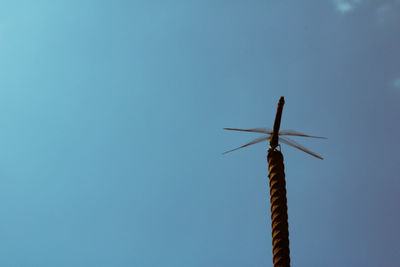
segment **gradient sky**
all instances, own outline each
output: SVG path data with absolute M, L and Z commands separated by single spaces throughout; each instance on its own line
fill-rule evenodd
M 275 1 L 202 0 L 162 1 L 16 1 L 0 0 L 0 267 L 170 266 L 209 267 L 232 266 L 272 266 L 272 252 L 266 153 L 268 144 L 259 144 L 224 156 L 220 153 L 249 141 L 259 135 L 222 131 L 223 127 L 272 127 L 279 96 L 286 96 L 281 128 L 326 136 L 328 140 L 295 140 L 326 158 L 322 161 L 290 147 L 281 146 L 285 158 L 292 266 L 319 266 L 399 266 L 400 244 L 400 156 L 400 1 L 337 0 Z

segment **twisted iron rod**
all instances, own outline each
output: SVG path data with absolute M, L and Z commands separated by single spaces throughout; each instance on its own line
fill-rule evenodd
M 269 167 L 269 179 L 270 191 L 271 213 L 272 228 L 273 260 L 274 267 L 290 267 L 290 262 L 289 237 L 287 208 L 286 187 L 284 167 L 283 160 L 283 156 L 281 152 L 271 147 L 268 151 L 267 159 Z

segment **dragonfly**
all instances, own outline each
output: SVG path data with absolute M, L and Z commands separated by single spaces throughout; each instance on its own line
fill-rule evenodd
M 275 149 L 279 146 L 279 142 L 286 144 L 302 151 L 317 158 L 322 160 L 323 158 L 294 141 L 286 136 L 293 136 L 313 138 L 322 139 L 327 139 L 326 137 L 314 136 L 305 134 L 297 131 L 287 130 L 279 131 L 282 111 L 284 103 L 284 99 L 285 98 L 281 97 L 278 104 L 278 107 L 274 124 L 274 129 L 266 128 L 238 129 L 240 128 L 224 128 L 224 130 L 257 133 L 261 133 L 267 135 L 255 139 L 248 143 L 239 147 L 230 150 L 223 153 L 226 154 L 240 149 L 245 147 L 265 141 L 269 140 L 271 149 Z

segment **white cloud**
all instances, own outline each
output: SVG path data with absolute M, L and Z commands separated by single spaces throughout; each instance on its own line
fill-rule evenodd
M 358 5 L 363 0 L 334 0 L 335 5 L 337 10 L 343 14 L 344 14 L 354 9 L 356 5 Z
M 366 7 L 372 8 L 373 13 L 376 21 L 379 25 L 386 26 L 389 24 L 398 24 L 400 21 L 400 0 L 381 0 L 377 1 L 357 0 L 332 0 L 337 11 L 344 15 L 351 12 L 355 9 L 363 4 L 367 4 Z

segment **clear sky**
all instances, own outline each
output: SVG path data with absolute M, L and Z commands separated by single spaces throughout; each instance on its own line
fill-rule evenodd
M 223 127 L 272 127 L 279 96 L 286 98 L 281 128 L 329 137 L 329 140 L 295 140 L 324 157 L 323 162 L 291 147 L 281 146 L 285 158 L 292 265 L 305 267 L 320 266 L 399 266 L 400 244 L 400 156 L 400 1 L 337 0 L 273 1 L 269 0 L 95 1 L 16 1 L 0 0 L 0 267 L 174 266 L 197 267 L 204 266 L 272 266 L 272 251 L 266 154 L 267 142 L 225 155 L 220 153 L 250 141 L 259 135 L 222 131 Z

